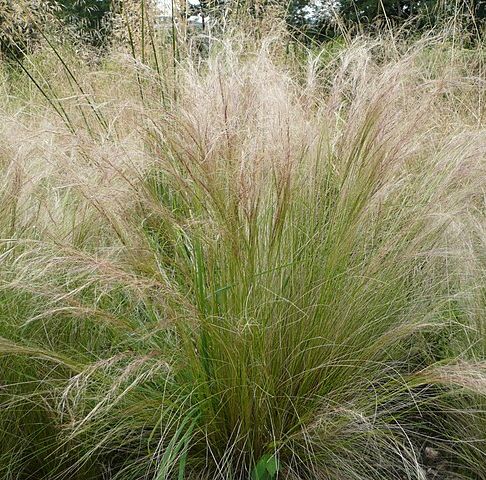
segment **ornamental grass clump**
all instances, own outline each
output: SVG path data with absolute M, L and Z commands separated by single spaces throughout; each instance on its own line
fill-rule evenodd
M 0 356 L 0 472 L 4 479 L 300 479 L 353 480 L 455 478 L 483 478 L 486 471 L 484 433 L 486 380 L 484 340 L 484 150 L 484 83 L 478 74 L 462 75 L 463 68 L 480 60 L 458 46 L 446 67 L 442 48 L 447 39 L 429 38 L 411 45 L 391 43 L 390 38 L 359 38 L 327 57 L 309 57 L 307 68 L 281 63 L 282 48 L 274 37 L 265 37 L 251 47 L 236 36 L 214 46 L 207 58 L 181 60 L 175 78 L 163 78 L 149 66 L 115 53 L 98 65 L 71 64 L 71 86 L 50 77 L 46 65 L 60 65 L 57 54 L 31 58 L 50 84 L 49 102 L 36 90 L 23 90 L 18 114 L 2 111 L 0 163 L 1 197 Z

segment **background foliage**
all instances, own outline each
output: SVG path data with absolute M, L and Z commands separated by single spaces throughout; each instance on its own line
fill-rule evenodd
M 412 21 L 414 28 L 431 28 L 441 20 L 459 14 L 469 19 L 469 27 L 477 33 L 481 31 L 486 17 L 486 0 L 467 0 L 459 3 L 454 0 L 290 0 L 200 0 L 199 4 L 189 3 L 180 6 L 179 14 L 186 17 L 197 15 L 199 19 L 199 27 L 205 29 L 209 19 L 222 19 L 232 13 L 239 17 L 243 11 L 254 17 L 260 17 L 271 8 L 273 13 L 276 9 L 285 17 L 289 30 L 302 39 L 322 41 L 336 36 L 345 28 L 365 28 L 369 25 L 380 25 L 390 26 Z M 106 45 L 110 40 L 116 14 L 122 13 L 124 9 L 138 15 L 145 5 L 153 7 L 151 0 L 135 3 L 125 0 L 50 0 L 46 2 L 35 0 L 21 0 L 13 3 L 7 0 L 0 0 L 0 33 L 1 51 L 8 56 L 17 56 L 23 51 L 29 51 L 38 40 L 38 25 L 44 25 L 47 13 L 59 22 L 80 42 L 98 47 Z

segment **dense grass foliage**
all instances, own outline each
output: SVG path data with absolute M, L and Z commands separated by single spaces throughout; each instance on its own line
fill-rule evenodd
M 413 41 L 390 36 L 339 41 L 316 52 L 288 49 L 279 31 L 255 37 L 236 33 L 182 50 L 158 47 L 149 34 L 143 60 L 116 50 L 97 62 L 87 61 L 54 43 L 22 62 L 23 69 L 2 68 L 0 140 L 0 477 L 6 480 L 281 479 L 365 480 L 486 478 L 486 247 L 486 164 L 484 47 L 464 48 L 456 31 Z

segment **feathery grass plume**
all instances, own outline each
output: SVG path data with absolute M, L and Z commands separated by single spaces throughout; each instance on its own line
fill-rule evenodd
M 33 50 L 34 47 L 39 44 L 41 37 L 38 27 L 39 22 L 44 25 L 48 22 L 52 23 L 52 14 L 57 8 L 56 2 L 44 2 L 37 0 L 17 0 L 14 2 L 7 0 L 0 1 L 0 59 L 13 59 L 18 58 Z
M 360 38 L 314 57 L 309 51 L 305 68 L 275 54 L 285 49 L 275 36 L 252 41 L 246 31 L 243 43 L 236 33 L 214 43 L 206 58 L 184 58 L 178 63 L 176 99 L 162 103 L 159 89 L 175 85 L 147 61 L 143 66 L 115 52 L 97 65 L 51 49 L 29 58 L 33 72 L 42 72 L 53 105 L 62 104 L 71 121 L 68 125 L 28 87 L 5 99 L 11 105 L 0 112 L 1 245 L 0 256 L 0 474 L 4 479 L 249 479 L 387 480 L 391 478 L 426 480 L 435 474 L 480 478 L 484 473 L 484 431 L 471 425 L 479 417 L 484 424 L 484 174 L 485 133 L 481 50 L 447 49 L 446 38 L 427 38 L 415 43 L 396 37 Z
M 129 0 L 122 0 L 117 6 L 115 13 L 115 37 L 118 41 L 127 45 L 134 53 L 134 57 L 143 56 L 143 52 L 146 47 L 146 43 L 150 37 L 147 33 L 147 30 L 153 30 L 155 25 L 157 8 L 155 2 L 151 0 L 146 0 L 138 2 Z

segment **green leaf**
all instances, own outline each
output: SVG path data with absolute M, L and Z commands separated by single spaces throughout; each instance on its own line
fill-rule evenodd
M 278 470 L 278 462 L 277 458 L 275 454 L 264 454 L 257 463 L 253 471 L 252 480 L 269 480 L 274 479 Z
M 278 471 L 279 466 L 278 464 L 278 460 L 275 454 L 270 456 L 266 463 L 266 468 L 270 476 L 270 478 L 274 478 L 276 474 Z

